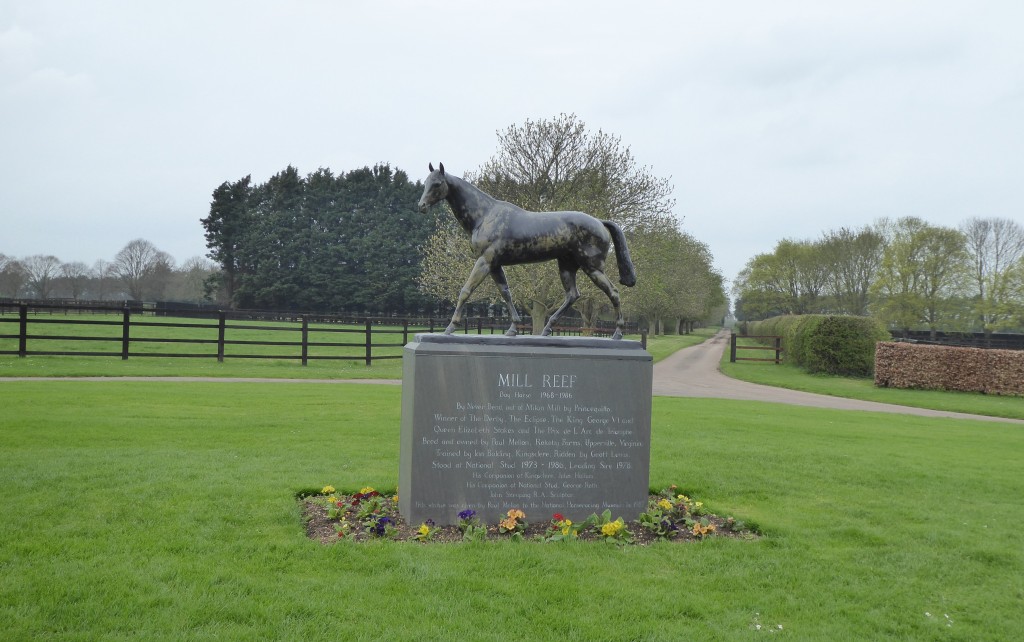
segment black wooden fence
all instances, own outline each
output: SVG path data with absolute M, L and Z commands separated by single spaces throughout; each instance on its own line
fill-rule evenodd
M 401 348 L 409 341 L 410 330 L 433 332 L 448 322 L 434 319 L 356 318 L 316 314 L 312 315 L 284 312 L 258 313 L 241 311 L 174 309 L 147 310 L 135 304 L 120 306 L 75 306 L 75 318 L 67 318 L 67 307 L 61 304 L 22 304 L 0 307 L 0 355 L 37 356 L 61 356 L 138 357 L 166 357 L 215 358 L 221 363 L 227 358 L 298 359 L 304 367 L 311 360 L 361 360 L 370 366 L 374 360 L 402 358 Z M 504 333 L 507 321 L 488 318 L 465 318 L 462 333 L 491 334 Z M 120 328 L 118 335 L 54 334 L 42 331 L 43 326 L 103 326 Z M 211 336 L 215 330 L 216 338 L 154 336 L 138 336 L 138 330 L 147 335 L 149 328 L 200 330 Z M 586 331 L 578 327 L 555 328 L 557 335 L 610 335 L 614 328 L 602 328 Z M 292 333 L 290 340 L 230 338 L 241 335 L 251 337 L 254 332 Z M 185 344 L 189 351 L 152 351 L 139 349 L 145 344 Z M 67 349 L 67 343 L 103 344 L 113 348 L 108 350 Z M 57 350 L 34 349 L 37 343 L 63 342 L 64 348 Z M 85 318 L 92 314 L 118 315 L 118 320 Z M 310 340 L 310 333 L 332 336 L 330 341 Z M 289 325 L 253 325 L 264 318 L 271 323 L 293 323 Z M 3 349 L 5 341 L 17 340 L 17 349 Z M 260 347 L 286 350 L 274 354 L 259 351 Z M 175 316 L 192 319 L 188 323 L 167 320 Z M 336 352 L 332 354 L 312 354 L 310 348 Z M 4 326 L 15 325 L 17 332 L 3 332 Z M 528 335 L 531 327 L 527 324 L 519 330 Z M 246 352 L 227 350 L 228 345 Z M 646 348 L 646 333 L 640 336 Z

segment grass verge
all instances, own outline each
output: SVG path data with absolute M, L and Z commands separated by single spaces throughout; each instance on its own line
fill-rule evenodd
M 502 639 L 559 639 L 728 640 L 776 631 L 798 639 L 1015 639 L 1024 625 L 1024 554 L 1021 548 L 1024 432 L 1020 426 L 778 406 L 753 402 L 658 398 L 654 402 L 651 486 L 675 484 L 706 500 L 711 510 L 751 520 L 766 534 L 757 542 L 721 540 L 637 548 L 583 545 L 525 546 L 507 543 L 425 545 L 386 542 L 325 546 L 305 538 L 294 492 L 328 483 L 349 490 L 368 484 L 383 488 L 397 484 L 399 388 L 380 386 L 94 382 L 3 382 L 0 484 L 6 514 L 0 525 L 0 627 L 10 639 Z
M 876 387 L 871 378 L 857 378 L 808 373 L 796 366 L 783 363 L 778 365 L 771 362 L 729 362 L 729 353 L 727 348 L 723 353 L 719 369 L 727 376 L 754 383 L 827 395 L 922 408 L 1017 419 L 1024 419 L 1024 397 L 999 396 L 972 393 L 926 390 L 916 390 Z

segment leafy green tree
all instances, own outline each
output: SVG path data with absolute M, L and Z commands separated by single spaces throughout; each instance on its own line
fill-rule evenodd
M 637 251 L 633 254 L 638 273 L 644 276 L 643 283 L 623 294 L 623 307 L 633 316 L 646 322 L 650 333 L 691 331 L 694 323 L 705 320 L 713 310 L 726 302 L 722 277 L 713 268 L 713 258 L 707 245 L 676 229 L 635 232 Z
M 749 261 L 737 279 L 734 292 L 742 302 L 741 308 L 749 318 L 764 318 L 781 314 L 803 314 L 821 312 L 826 304 L 823 298 L 829 278 L 828 266 L 821 243 L 784 239 L 779 241 L 771 254 L 759 254 Z
M 935 334 L 944 322 L 952 322 L 961 310 L 955 305 L 956 297 L 962 293 L 967 272 L 967 258 L 964 235 L 958 230 L 930 225 L 917 217 L 904 217 L 893 223 L 882 223 L 889 233 L 889 239 L 883 255 L 878 278 L 872 287 L 872 293 L 877 299 L 877 314 L 883 320 L 898 328 L 910 329 L 922 324 Z
M 885 242 L 884 236 L 876 230 L 867 226 L 855 231 L 845 227 L 824 234 L 820 243 L 820 250 L 826 265 L 826 282 L 825 289 L 832 301 L 834 312 L 850 315 L 865 316 L 869 314 L 869 291 L 881 264 Z

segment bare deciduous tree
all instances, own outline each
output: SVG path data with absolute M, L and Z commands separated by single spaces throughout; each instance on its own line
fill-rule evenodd
M 21 263 L 27 275 L 27 283 L 33 295 L 37 298 L 46 299 L 51 297 L 55 279 L 59 274 L 61 263 L 57 257 L 52 255 L 34 255 L 24 259 Z
M 173 259 L 166 253 L 159 250 L 149 241 L 142 239 L 135 239 L 127 244 L 116 256 L 113 263 L 114 272 L 124 285 L 131 299 L 142 300 L 148 295 L 158 299 L 167 285 L 173 266 Z
M 1002 218 L 974 218 L 967 220 L 960 228 L 966 239 L 966 248 L 971 264 L 971 281 L 975 303 L 975 311 L 986 335 L 1013 324 L 1022 303 L 1013 294 L 1013 270 L 1024 257 L 1024 227 L 1014 221 Z

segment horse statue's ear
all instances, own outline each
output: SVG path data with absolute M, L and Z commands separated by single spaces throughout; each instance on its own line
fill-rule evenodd
M 439 163 L 439 170 L 442 175 L 444 175 L 445 172 L 443 163 Z
M 430 172 L 433 172 L 434 170 L 432 163 L 428 163 L 428 168 Z

